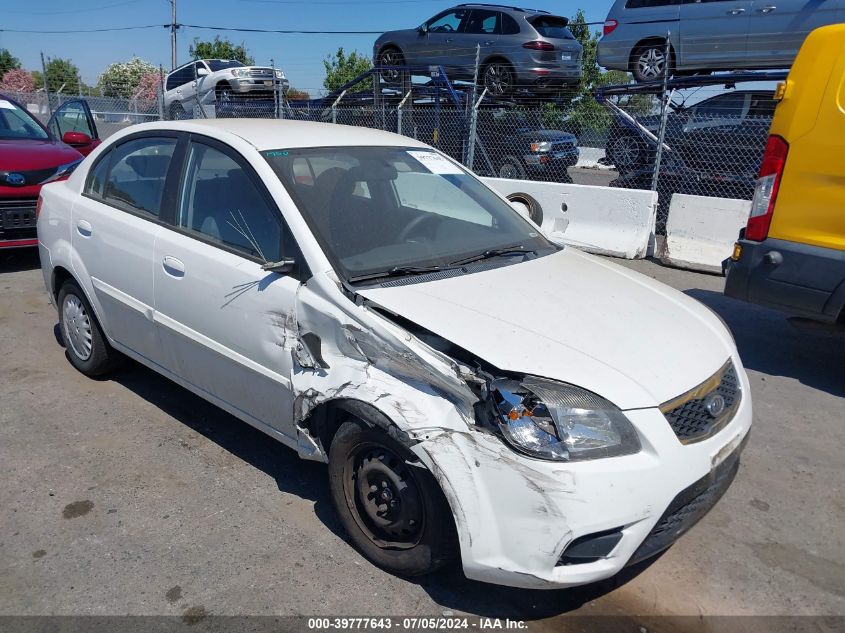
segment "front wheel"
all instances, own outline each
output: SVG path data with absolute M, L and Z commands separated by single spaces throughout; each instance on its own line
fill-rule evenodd
M 610 143 L 607 153 L 611 161 L 612 160 L 618 171 L 625 170 L 629 170 L 639 165 L 643 160 L 644 148 L 639 140 L 630 134 L 621 134 Z
M 516 156 L 506 155 L 502 160 L 497 171 L 497 177 L 504 179 L 514 179 L 523 180 L 527 179 L 527 173 L 522 163 Z
M 389 47 L 380 52 L 377 62 L 379 66 L 397 67 L 405 65 L 405 58 L 397 48 Z M 381 78 L 389 85 L 394 85 L 400 83 L 401 71 L 394 69 L 381 71 Z
M 431 572 L 456 557 L 457 539 L 451 511 L 439 486 L 431 473 L 420 464 L 408 449 L 378 428 L 371 428 L 353 419 L 341 424 L 332 442 L 329 457 L 329 474 L 332 499 L 340 520 L 354 544 L 370 561 L 391 573 L 406 576 L 416 576 Z

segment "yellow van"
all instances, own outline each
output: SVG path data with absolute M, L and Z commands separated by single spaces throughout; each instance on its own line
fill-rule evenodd
M 793 314 L 831 322 L 845 320 L 845 151 L 845 23 L 819 28 L 811 33 L 802 46 L 786 82 L 778 87 L 776 109 L 752 204 L 749 220 L 725 265 L 727 275 L 725 292 L 728 296 L 780 309 Z

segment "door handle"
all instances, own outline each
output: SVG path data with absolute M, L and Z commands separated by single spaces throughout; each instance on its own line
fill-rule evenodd
M 82 236 L 87 238 L 92 235 L 92 225 L 86 220 L 79 220 L 77 223 L 77 232 Z
M 734 9 L 728 10 L 727 14 L 734 15 L 740 15 L 746 12 L 744 8 L 736 8 Z
M 166 256 L 163 258 L 162 265 L 165 273 L 173 277 L 180 278 L 185 276 L 185 267 L 182 261 L 172 256 Z
M 771 13 L 771 12 L 775 11 L 777 7 L 773 5 L 768 5 L 770 6 L 766 6 L 759 9 L 758 12 L 765 14 Z
M 495 42 L 491 40 L 489 40 L 484 42 L 483 41 L 483 45 L 488 46 L 493 44 Z

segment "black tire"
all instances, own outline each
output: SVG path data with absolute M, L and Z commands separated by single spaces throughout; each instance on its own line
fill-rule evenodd
M 668 60 L 666 57 L 666 42 L 654 41 L 639 46 L 633 51 L 631 59 L 631 72 L 636 82 L 640 83 L 661 80 L 667 71 L 672 75 L 674 68 L 673 52 L 670 47 Z
M 513 70 L 509 63 L 503 60 L 493 60 L 485 64 L 482 73 L 482 83 L 491 97 L 502 97 L 510 95 L 515 90 L 515 75 Z
M 404 56 L 400 50 L 394 46 L 388 46 L 378 53 L 377 66 L 405 66 L 405 61 Z M 401 80 L 401 72 L 397 70 L 385 71 L 380 73 L 383 81 L 389 85 L 398 85 Z
M 525 168 L 521 161 L 517 156 L 511 155 L 506 155 L 499 164 L 496 175 L 498 178 L 523 180 L 527 179 L 527 173 Z
M 410 451 L 379 428 L 371 428 L 355 419 L 342 423 L 332 441 L 329 457 L 329 477 L 332 499 L 341 522 L 357 549 L 374 564 L 391 573 L 402 576 L 416 576 L 430 573 L 456 557 L 458 548 L 452 513 L 439 485 L 429 471 L 420 465 L 408 465 L 416 459 Z
M 72 280 L 66 280 L 60 289 L 57 300 L 60 328 L 65 346 L 65 354 L 71 364 L 82 373 L 90 377 L 100 376 L 114 369 L 124 357 L 109 345 L 85 295 L 76 282 Z
M 646 148 L 638 138 L 630 134 L 622 133 L 612 139 L 608 146 L 607 151 L 608 156 L 616 167 L 618 171 L 627 171 L 632 169 L 644 162 Z
M 539 202 L 527 193 L 520 192 L 507 195 L 507 199 L 512 202 L 516 202 L 524 205 L 527 207 L 529 216 L 532 221 L 539 226 L 541 226 L 543 221 L 543 209 Z
M 175 102 L 170 105 L 169 112 L 170 120 L 183 120 L 187 118 L 187 116 L 183 106 L 179 102 Z

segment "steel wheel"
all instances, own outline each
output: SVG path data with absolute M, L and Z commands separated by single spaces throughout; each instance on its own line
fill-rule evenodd
M 636 59 L 634 69 L 636 78 L 641 81 L 646 81 L 662 79 L 667 69 L 667 61 L 665 53 L 665 45 L 658 45 L 656 46 L 649 46 L 641 50 Z
M 360 529 L 379 547 L 387 549 L 410 549 L 418 544 L 422 535 L 425 518 L 425 508 L 418 484 L 412 471 L 401 458 L 388 448 L 374 443 L 359 444 L 348 456 L 343 469 L 343 485 L 347 506 Z
M 492 96 L 500 96 L 507 95 L 513 90 L 514 84 L 513 74 L 508 64 L 504 62 L 493 62 L 485 67 L 483 78 L 484 85 Z
M 64 299 L 62 307 L 62 326 L 64 337 L 74 354 L 82 361 L 86 361 L 91 357 L 93 336 L 91 322 L 83 304 L 78 297 L 72 294 L 67 294 Z

